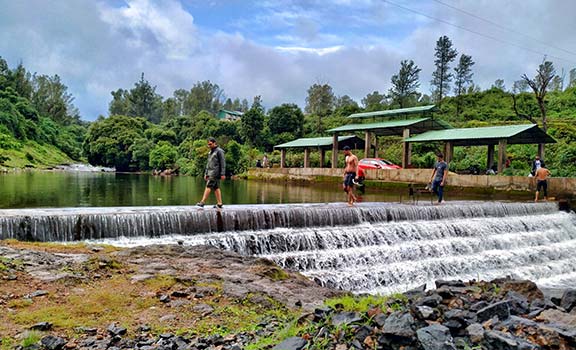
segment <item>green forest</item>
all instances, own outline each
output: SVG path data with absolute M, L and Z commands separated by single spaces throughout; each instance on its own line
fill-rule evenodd
M 437 42 L 435 63 L 437 68 L 430 83 L 434 91 L 429 95 L 420 93 L 420 68 L 411 60 L 402 61 L 397 74 L 390 77 L 391 87 L 387 92 L 371 91 L 358 103 L 347 95 L 337 95 L 329 84 L 315 83 L 308 88 L 305 109 L 289 102 L 265 110 L 262 96 L 256 96 L 250 101 L 227 97 L 218 84 L 208 81 L 199 81 L 188 89 L 178 89 L 169 97 L 159 95 L 143 73 L 131 88 L 121 88 L 111 92 L 108 116 L 100 116 L 93 122 L 83 121 L 66 86 L 58 75 L 50 76 L 28 72 L 22 63 L 12 67 L 0 56 L 0 168 L 47 168 L 59 164 L 75 162 L 88 162 L 93 165 L 114 167 L 119 171 L 146 171 L 172 169 L 181 174 L 198 175 L 202 173 L 207 155 L 206 137 L 214 136 L 226 153 L 228 175 L 243 173 L 266 153 L 273 164 L 279 164 L 280 154 L 272 146 L 302 137 L 331 136 L 324 131 L 350 122 L 346 117 L 353 113 L 435 104 L 440 108 L 434 117 L 443 119 L 455 127 L 471 127 L 528 123 L 537 123 L 559 142 L 545 146 L 545 163 L 554 176 L 576 176 L 576 68 L 570 71 L 569 77 L 557 74 L 551 62 L 543 61 L 537 72 L 527 72 L 508 89 L 500 78 L 488 89 L 482 91 L 473 81 L 473 59 L 465 54 L 458 55 L 447 37 L 441 37 Z M 531 161 L 538 152 L 538 145 L 509 145 L 506 152 L 512 159 L 512 166 L 504 171 L 506 175 L 528 175 Z M 485 168 L 487 147 L 457 147 L 450 170 L 464 170 L 474 167 Z M 379 155 L 396 163 L 401 163 L 401 138 L 386 137 L 378 140 Z M 412 162 L 415 167 L 431 167 L 435 159 L 434 154 L 442 145 L 414 145 Z M 243 115 L 237 122 L 217 118 L 219 110 L 241 111 Z M 303 166 L 303 152 L 288 153 L 286 164 L 291 167 Z M 312 152 L 311 166 L 319 166 L 319 154 Z M 363 150 L 358 150 L 357 155 L 362 156 Z

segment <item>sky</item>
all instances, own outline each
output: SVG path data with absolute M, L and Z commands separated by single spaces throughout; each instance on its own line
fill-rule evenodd
M 295 103 L 304 108 L 308 87 L 316 83 L 329 83 L 337 96 L 348 95 L 358 102 L 370 92 L 386 93 L 390 87 L 391 76 L 397 73 L 402 60 L 413 60 L 421 68 L 419 92 L 430 94 L 430 81 L 434 66 L 434 48 L 439 37 L 446 34 L 458 52 L 473 56 L 474 83 L 486 90 L 498 79 L 504 79 L 507 89 L 525 73 L 532 77 L 544 57 L 554 62 L 558 74 L 576 67 L 576 19 L 576 1 L 567 0 L 259 0 L 0 0 L 0 54 L 13 69 L 21 61 L 29 71 L 49 75 L 58 74 L 73 96 L 83 120 L 92 121 L 100 115 L 107 116 L 112 90 L 132 88 L 143 73 L 159 94 L 168 99 L 176 89 L 190 89 L 196 82 L 209 80 L 222 88 L 226 97 L 252 100 L 254 96 L 261 95 L 265 107 L 270 108 L 285 103 Z

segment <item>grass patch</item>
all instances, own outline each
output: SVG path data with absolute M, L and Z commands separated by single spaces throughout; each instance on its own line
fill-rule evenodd
M 329 299 L 325 301 L 325 305 L 326 305 L 334 309 L 342 309 L 343 311 L 364 312 L 374 308 L 381 308 L 384 310 L 390 308 L 395 311 L 400 309 L 408 301 L 407 297 L 402 294 L 393 294 L 388 296 L 374 295 L 362 296 L 350 295 L 346 295 L 339 297 Z
M 172 287 L 177 283 L 176 279 L 172 276 L 164 275 L 158 275 L 150 279 L 148 279 L 143 282 L 147 287 L 152 289 L 156 291 L 168 290 Z
M 36 331 L 29 331 L 25 333 L 23 338 L 21 342 L 21 346 L 24 348 L 37 344 L 41 339 L 42 338 L 42 334 L 40 332 Z
M 91 245 L 89 246 L 84 243 L 69 243 L 47 242 L 31 242 L 21 241 L 14 239 L 7 239 L 0 241 L 0 244 L 14 248 L 23 249 L 30 249 L 56 253 L 94 253 L 94 251 L 90 248 L 96 246 L 102 249 L 99 253 L 108 253 L 121 250 L 123 248 L 120 248 L 108 245 Z

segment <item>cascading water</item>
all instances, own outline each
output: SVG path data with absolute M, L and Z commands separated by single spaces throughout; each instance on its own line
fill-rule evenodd
M 59 216 L 51 215 L 7 215 L 6 211 L 0 212 L 0 238 L 8 227 L 19 228 L 24 217 L 28 234 L 34 233 L 39 237 L 60 237 L 53 240 L 94 239 L 106 243 L 125 246 L 177 242 L 193 245 L 207 244 L 244 254 L 268 258 L 285 268 L 298 271 L 324 285 L 358 292 L 385 293 L 404 290 L 439 279 L 490 279 L 509 275 L 533 280 L 545 287 L 565 287 L 576 283 L 576 214 L 559 212 L 554 203 L 484 203 L 462 202 L 436 206 L 418 206 L 377 203 L 364 203 L 354 209 L 332 204 L 264 206 L 231 206 L 222 211 L 193 209 L 184 207 L 118 209 L 99 214 L 89 210 Z M 40 224 L 48 219 L 59 231 L 49 231 Z M 81 227 L 91 228 L 84 232 Z

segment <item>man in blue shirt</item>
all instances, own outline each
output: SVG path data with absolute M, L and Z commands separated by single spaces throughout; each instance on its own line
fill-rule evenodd
M 434 168 L 430 181 L 432 191 L 438 196 L 438 203 L 442 203 L 443 199 L 443 190 L 448 172 L 448 164 L 444 161 L 444 157 L 442 153 L 437 153 L 437 161 Z

